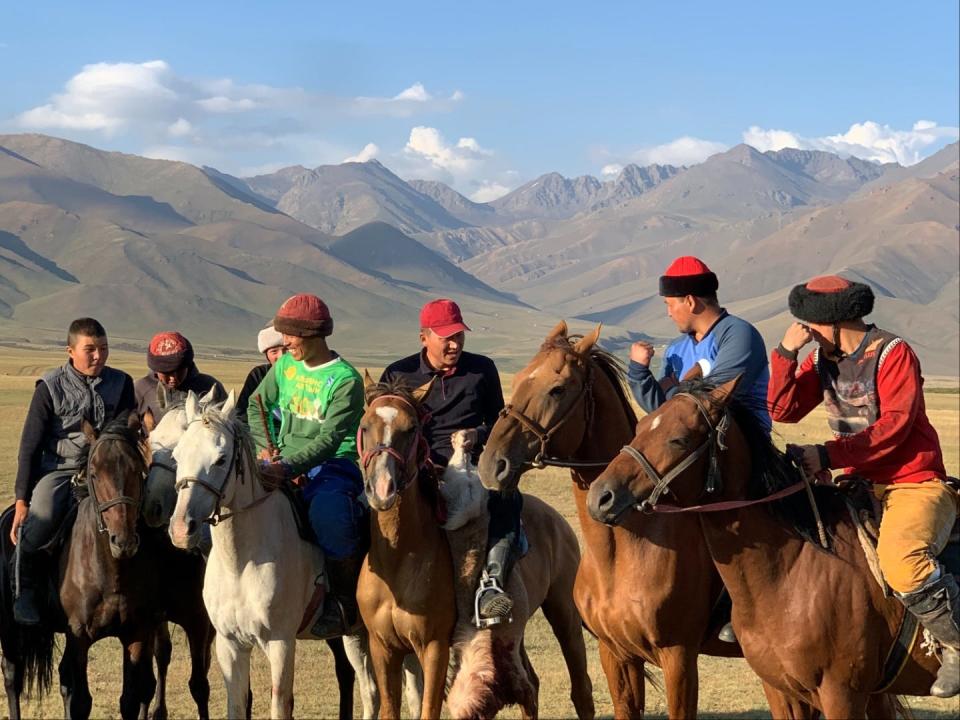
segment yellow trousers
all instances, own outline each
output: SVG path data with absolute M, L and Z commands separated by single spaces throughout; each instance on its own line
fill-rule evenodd
M 937 566 L 934 560 L 947 544 L 950 533 L 960 511 L 960 496 L 937 479 L 918 483 L 906 483 L 875 486 L 875 491 L 882 501 L 883 511 L 877 548 L 881 570 L 886 581 L 893 590 L 901 594 L 917 590 L 927 582 Z

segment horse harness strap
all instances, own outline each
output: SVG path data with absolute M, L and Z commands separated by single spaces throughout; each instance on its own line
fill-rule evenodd
M 107 528 L 103 518 L 103 513 L 113 507 L 120 505 L 130 505 L 139 511 L 141 500 L 122 494 L 105 502 L 101 503 L 97 495 L 95 482 L 96 476 L 91 467 L 94 447 L 91 447 L 88 455 L 85 474 L 89 496 L 95 505 L 98 532 L 103 533 L 107 532 Z M 126 440 L 125 436 L 118 433 L 103 433 L 96 440 L 96 444 L 106 440 Z M 141 472 L 141 482 L 145 479 L 147 473 Z
M 413 410 L 414 415 L 418 420 L 415 437 L 405 458 L 391 445 L 380 443 L 368 450 L 363 450 L 362 435 L 362 428 L 358 428 L 356 445 L 360 456 L 360 462 L 362 470 L 366 470 L 373 459 L 382 454 L 386 454 L 392 457 L 398 462 L 403 482 L 397 481 L 397 491 L 402 491 L 409 480 L 407 470 L 408 465 L 414 467 L 416 471 L 430 464 L 430 447 L 422 431 L 423 425 L 430 419 L 430 414 L 421 414 L 420 409 L 401 395 L 387 394 L 376 397 L 369 402 L 370 407 L 381 400 L 391 399 L 399 401 Z M 418 457 L 422 452 L 423 460 L 418 462 Z
M 187 476 L 178 479 L 174 487 L 178 492 L 192 484 L 200 486 L 215 496 L 216 502 L 214 511 L 204 522 L 211 525 L 215 525 L 250 509 L 263 502 L 271 493 L 266 493 L 250 504 L 238 510 L 223 514 L 220 509 L 224 493 L 222 487 L 218 487 L 207 481 L 195 476 Z M 238 457 L 242 451 L 242 447 L 234 436 L 235 446 L 234 451 L 231 455 L 229 464 L 224 475 L 224 486 L 228 477 L 229 478 Z M 241 462 L 237 471 L 238 479 L 243 483 L 243 466 Z M 191 422 L 197 422 L 202 420 L 196 419 Z M 160 468 L 165 466 L 156 463 Z

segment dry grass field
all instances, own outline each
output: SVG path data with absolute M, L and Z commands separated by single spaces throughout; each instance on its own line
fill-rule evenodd
M 37 375 L 63 361 L 60 354 L 4 348 L 0 352 L 0 471 L 7 480 L 0 489 L 0 500 L 6 505 L 12 498 L 17 447 L 23 419 Z M 760 686 L 744 661 L 701 657 L 700 711 L 703 717 L 726 718 L 750 718 L 769 717 Z M 527 648 L 541 680 L 540 706 L 542 718 L 572 717 L 573 709 L 569 699 L 569 684 L 558 646 L 541 614 L 535 616 L 527 633 Z M 300 642 L 297 659 L 296 710 L 299 717 L 332 717 L 336 713 L 337 695 L 330 655 L 324 644 Z M 118 715 L 120 657 L 118 641 L 109 639 L 95 645 L 89 669 L 95 717 L 113 717 Z M 955 475 L 960 469 L 960 396 L 953 392 L 935 392 L 927 395 L 928 411 L 944 445 L 948 471 Z M 557 469 L 528 474 L 521 489 L 550 501 L 577 528 L 568 475 Z M 188 658 L 182 632 L 175 630 L 175 647 L 168 688 L 172 717 L 194 717 L 194 707 L 186 686 Z M 588 650 L 598 715 L 610 717 L 612 709 L 595 642 L 587 636 Z M 800 425 L 778 427 L 782 441 L 812 442 L 824 438 L 825 420 L 817 412 Z M 199 360 L 200 368 L 221 378 L 227 386 L 239 387 L 252 362 Z M 264 656 L 256 652 L 253 676 L 255 717 L 267 714 L 270 680 Z M 916 717 L 957 717 L 958 702 L 911 698 L 909 703 Z M 63 709 L 56 691 L 42 701 L 27 701 L 24 715 L 32 717 L 60 717 Z M 219 668 L 214 660 L 210 673 L 212 690 L 211 711 L 215 717 L 224 713 L 225 703 Z M 110 363 L 137 377 L 146 371 L 142 356 L 115 352 Z M 648 716 L 664 717 L 665 704 L 662 692 L 650 687 L 647 692 Z M 514 708 L 506 710 L 503 717 L 520 717 Z

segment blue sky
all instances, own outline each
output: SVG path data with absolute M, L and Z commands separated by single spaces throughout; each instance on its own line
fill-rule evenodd
M 913 163 L 956 138 L 960 103 L 959 14 L 957 0 L 936 0 L 911 7 L 901 2 L 568 2 L 454 3 L 443 3 L 210 2 L 138 4 L 105 2 L 16 3 L 5 8 L 0 37 L 0 131 L 36 131 L 75 139 L 99 147 L 212 165 L 230 173 L 249 174 L 298 163 L 310 166 L 375 157 L 403 176 L 442 179 L 477 199 L 488 199 L 546 171 L 613 176 L 626 162 L 690 164 L 744 140 L 764 150 L 795 145 Z

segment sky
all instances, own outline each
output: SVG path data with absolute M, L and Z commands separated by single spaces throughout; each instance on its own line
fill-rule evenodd
M 6 2 L 0 33 L 0 132 L 40 132 L 115 150 L 209 166 L 243 177 L 288 167 L 376 159 L 405 178 L 440 179 L 476 201 L 488 201 L 546 172 L 612 178 L 627 163 L 691 165 L 744 141 L 763 151 L 791 147 L 826 150 L 877 161 L 912 165 L 958 137 L 960 118 L 960 2 L 945 0 L 916 4 L 854 0 L 796 3 L 713 1 L 494 2 L 259 2 L 21 2 Z

